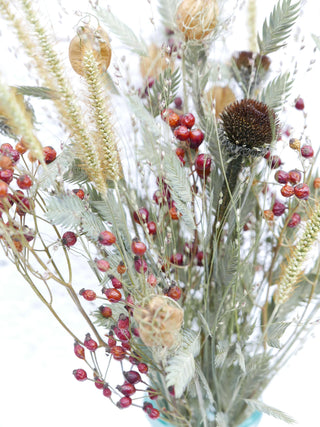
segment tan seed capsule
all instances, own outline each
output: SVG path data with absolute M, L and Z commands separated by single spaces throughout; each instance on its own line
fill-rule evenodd
M 300 150 L 301 144 L 301 143 L 298 139 L 294 138 L 292 138 L 289 140 L 289 144 L 290 148 L 294 149 L 295 150 Z
M 151 77 L 156 78 L 168 67 L 173 68 L 173 62 L 168 55 L 163 52 L 160 47 L 152 43 L 148 48 L 148 56 L 141 57 L 140 62 L 140 69 L 141 75 L 145 78 Z
M 101 72 L 105 72 L 108 68 L 110 64 L 112 51 L 110 46 L 108 34 L 99 26 L 95 31 L 88 25 L 84 25 L 78 29 L 78 33 L 71 41 L 69 47 L 69 58 L 71 65 L 75 72 L 82 76 L 84 75 L 83 59 L 86 51 L 91 50 L 97 62 Z
M 178 26 L 180 30 L 184 35 L 186 40 L 201 40 L 208 36 L 213 31 L 217 24 L 218 9 L 217 0 L 183 0 L 177 9 L 176 20 Z
M 210 105 L 211 107 L 213 103 L 215 100 L 215 114 L 217 118 L 222 112 L 226 106 L 236 101 L 236 98 L 233 92 L 228 86 L 223 87 L 217 86 L 212 87 L 207 93 L 207 98 Z

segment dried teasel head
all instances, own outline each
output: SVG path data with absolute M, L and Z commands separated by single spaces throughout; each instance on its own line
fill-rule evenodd
M 149 77 L 157 78 L 167 67 L 173 68 L 173 62 L 169 55 L 162 51 L 160 47 L 152 43 L 148 48 L 148 56 L 141 57 L 140 62 L 140 71 L 142 76 L 146 79 Z
M 279 124 L 278 119 L 274 111 L 265 104 L 252 99 L 243 99 L 227 106 L 220 116 L 221 120 L 221 130 L 220 135 L 221 141 L 227 152 L 233 155 L 254 156 L 256 157 L 264 155 L 273 141 L 277 138 L 279 131 Z
M 217 118 L 222 112 L 225 108 L 227 106 L 232 103 L 236 101 L 236 98 L 232 90 L 227 86 L 222 87 L 218 86 L 214 86 L 206 94 L 208 102 L 209 103 L 211 107 L 214 101 L 215 103 L 215 114 Z
M 84 76 L 83 58 L 87 50 L 91 50 L 99 66 L 100 72 L 105 72 L 109 67 L 112 53 L 107 33 L 99 26 L 98 28 L 94 29 L 88 25 L 83 25 L 77 29 L 77 34 L 71 41 L 69 47 L 69 58 L 71 65 L 75 72 L 82 76 Z
M 155 296 L 147 301 L 147 303 L 140 307 L 135 308 L 133 315 L 138 324 L 140 336 L 145 345 L 152 347 L 161 346 L 169 348 L 177 344 L 179 335 L 183 320 L 183 311 L 181 307 L 170 298 L 163 296 Z
M 213 31 L 217 24 L 218 9 L 217 0 L 183 0 L 177 9 L 176 18 L 176 22 L 180 30 L 184 35 L 186 40 L 201 40 L 208 36 Z

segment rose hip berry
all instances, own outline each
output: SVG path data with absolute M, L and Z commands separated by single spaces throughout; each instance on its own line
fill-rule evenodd
M 280 202 L 276 200 L 273 206 L 272 211 L 275 216 L 280 216 L 285 212 L 286 208 L 286 206 Z
M 117 289 L 121 289 L 122 287 L 122 282 L 114 276 L 113 275 L 109 275 L 110 281 L 111 279 L 111 283 L 113 287 L 113 288 Z
M 308 185 L 304 183 L 301 183 L 294 187 L 294 193 L 295 195 L 298 199 L 307 200 L 310 194 L 310 190 Z
M 275 169 L 279 168 L 282 164 L 282 162 L 279 156 L 275 155 L 271 156 L 270 156 L 269 160 L 269 164 L 271 169 Z
M 26 144 L 24 140 L 23 139 L 22 137 L 19 142 L 15 145 L 15 149 L 17 150 L 20 155 L 21 155 L 25 154 L 28 149 Z
M 81 369 L 77 369 L 73 371 L 73 374 L 78 381 L 83 381 L 87 379 L 87 374 L 85 370 Z
M 83 190 L 81 189 L 74 189 L 72 190 L 74 194 L 82 200 L 84 199 L 85 194 Z
M 62 237 L 62 244 L 65 246 L 69 247 L 73 246 L 77 242 L 77 238 L 74 232 L 65 232 Z
M 103 231 L 99 234 L 98 241 L 103 245 L 109 246 L 113 245 L 116 241 L 116 236 L 111 232 L 106 230 L 104 231 Z
M 118 290 L 114 288 L 105 288 L 104 287 L 103 292 L 108 300 L 113 303 L 116 303 L 120 301 L 122 297 L 121 292 Z
M 134 259 L 134 266 L 136 271 L 141 274 L 146 272 L 148 267 L 146 262 L 145 260 L 141 258 L 136 256 Z
M 176 286 L 171 286 L 167 292 L 166 291 L 166 296 L 167 296 L 176 301 L 180 299 L 182 292 L 180 287 Z
M 170 261 L 171 263 L 177 265 L 182 266 L 183 264 L 183 254 L 181 253 L 177 253 L 172 255 L 171 254 Z
M 5 170 L 0 170 L 0 180 L 6 183 L 6 184 L 10 184 L 10 183 L 13 179 L 13 171 L 9 169 L 3 169 Z
M 149 218 L 149 212 L 146 208 L 142 207 L 143 208 L 139 208 L 137 212 L 136 210 L 133 215 L 133 218 L 135 222 L 139 224 L 143 223 L 147 223 Z
M 140 362 L 142 363 L 137 364 L 139 365 L 137 366 L 140 373 L 145 374 L 148 372 L 148 366 L 144 363 Z
M 147 392 L 148 390 L 148 395 L 151 400 L 156 400 L 158 397 L 158 392 L 154 389 L 150 387 L 148 387 Z
M 204 135 L 202 131 L 199 129 L 193 129 L 195 130 L 190 130 L 189 141 L 189 145 L 191 149 L 197 149 L 202 143 L 204 139 Z
M 206 154 L 202 154 L 198 155 L 195 161 L 195 169 L 197 173 L 200 178 L 204 178 L 208 176 L 210 174 L 211 166 L 211 157 Z
M 27 175 L 22 175 L 18 177 L 16 182 L 19 187 L 19 188 L 24 189 L 29 189 L 32 185 L 33 183 L 31 178 Z
M 87 333 L 85 338 L 84 345 L 87 349 L 91 351 L 95 351 L 98 347 L 98 345 L 96 341 L 92 339 L 89 333 Z
M 139 373 L 133 370 L 129 370 L 131 371 L 123 372 L 123 373 L 126 380 L 128 382 L 131 384 L 136 384 L 142 381 L 141 377 Z
M 301 178 L 301 173 L 297 170 L 293 170 L 289 171 L 289 179 L 290 183 L 294 184 L 298 184 L 300 182 Z
M 169 125 L 170 127 L 174 129 L 175 128 L 180 124 L 180 116 L 173 111 L 169 113 L 165 120 Z
M 101 260 L 95 260 L 96 264 L 96 265 L 99 271 L 104 272 L 108 271 L 110 267 L 110 265 L 108 261 L 103 259 L 99 259 Z
M 297 213 L 293 213 L 293 214 L 289 221 L 287 225 L 289 228 L 293 228 L 300 224 L 301 220 L 301 216 Z
M 157 233 L 157 227 L 155 222 L 151 221 L 152 222 L 148 222 L 147 225 L 148 231 L 150 235 L 156 235 Z
M 7 196 L 8 192 L 8 184 L 6 182 L 2 181 L 0 181 L 0 198 L 3 198 Z
M 122 409 L 125 408 L 129 407 L 132 403 L 132 401 L 130 397 L 125 396 L 123 397 L 118 401 L 116 405 L 120 408 Z
M 305 158 L 310 158 L 314 156 L 314 151 L 312 147 L 313 146 L 307 145 L 303 145 L 301 148 L 301 155 Z
M 183 115 L 180 118 L 181 125 L 182 125 L 190 129 L 194 126 L 195 122 L 195 118 L 192 113 L 187 113 Z
M 297 100 L 296 98 L 295 104 L 295 108 L 298 110 L 303 110 L 305 106 L 304 103 L 303 99 L 302 98 L 298 98 Z
M 313 184 L 314 189 L 316 189 L 320 188 L 320 178 L 318 177 L 314 179 Z
M 129 396 L 133 395 L 136 391 L 136 390 L 133 384 L 131 383 L 126 383 L 122 385 L 119 385 L 116 387 L 118 391 L 120 391 L 123 395 L 128 397 Z
M 88 301 L 92 301 L 96 299 L 96 293 L 92 290 L 87 289 L 87 290 L 83 288 L 83 289 L 80 290 L 79 293 L 85 299 Z
M 77 357 L 81 359 L 85 359 L 85 349 L 77 342 L 75 342 L 74 345 L 74 352 Z
M 159 418 L 160 414 L 159 410 L 155 409 L 157 408 L 151 407 L 153 408 L 147 409 L 147 413 L 148 415 L 151 419 L 155 419 Z
M 273 221 L 274 219 L 274 214 L 272 210 L 264 210 L 264 216 L 267 221 Z
M 280 191 L 283 197 L 290 197 L 294 195 L 294 187 L 290 186 L 292 185 L 287 184 L 285 185 L 281 188 L 281 191 Z
M 124 359 L 126 355 L 126 351 L 120 346 L 116 346 L 111 348 L 110 352 L 115 360 L 116 360 L 120 361 Z
M 279 170 L 275 173 L 274 177 L 277 182 L 283 184 L 287 184 L 289 180 L 289 173 L 286 172 L 282 170 Z
M 100 312 L 103 317 L 108 318 L 112 317 L 112 309 L 110 307 L 106 306 L 100 306 L 99 309 Z
M 135 255 L 142 256 L 143 256 L 146 251 L 147 248 L 145 244 L 137 239 L 138 238 L 136 238 L 132 240 L 132 244 L 131 247 L 132 251 Z
M 130 325 L 130 321 L 128 316 L 127 316 L 123 313 L 122 312 L 119 316 L 117 324 L 118 328 L 123 329 L 128 329 Z
M 178 126 L 174 131 L 174 135 L 177 139 L 181 141 L 185 141 L 189 139 L 190 134 L 190 130 L 185 126 Z
M 43 150 L 44 160 L 46 164 L 50 164 L 52 162 L 56 159 L 57 154 L 53 147 L 49 146 L 47 146 L 43 148 Z
M 101 389 L 104 387 L 104 381 L 102 379 L 98 378 L 95 379 L 95 384 L 96 388 Z
M 111 390 L 106 383 L 103 388 L 103 394 L 104 396 L 109 398 L 109 396 L 110 398 L 112 393 Z

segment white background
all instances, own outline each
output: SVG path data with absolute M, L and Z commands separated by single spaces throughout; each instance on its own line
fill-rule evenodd
M 150 424 L 140 409 L 118 410 L 111 405 L 90 382 L 79 383 L 73 378 L 72 369 L 85 366 L 73 354 L 73 342 L 33 293 L 27 284 L 0 253 L 1 270 L 0 297 L 1 352 L 0 357 L 0 427 L 17 427 L 23 425 L 37 427 L 50 427 L 74 425 L 81 427 L 89 425 L 146 426 Z M 298 427 L 320 427 L 320 422 L 318 417 L 320 372 L 320 332 L 318 328 L 303 349 L 286 367 L 267 389 L 263 397 L 265 402 L 286 412 L 296 419 Z M 299 22 L 301 30 L 295 33 L 298 41 L 291 40 L 293 47 L 287 56 L 281 58 L 293 70 L 295 60 L 298 64 L 296 82 L 291 100 L 300 95 L 304 98 L 308 115 L 308 128 L 306 132 L 316 147 L 318 143 L 319 88 L 318 84 L 320 52 L 313 53 L 313 43 L 310 38 L 310 32 L 320 35 L 319 25 L 320 9 L 318 0 L 309 0 L 303 7 L 303 14 Z M 147 34 L 153 28 L 149 21 L 150 17 L 155 16 L 155 1 L 151 0 L 151 5 L 145 0 L 114 0 L 109 2 L 115 14 L 137 31 Z M 77 9 L 84 11 L 90 9 L 86 0 L 64 2 L 63 6 L 70 12 L 58 19 L 56 2 L 41 1 L 41 8 L 47 9 L 58 39 L 63 42 L 74 35 L 74 27 L 79 19 L 73 12 Z M 0 40 L 1 65 L 11 84 L 29 84 L 29 78 L 20 64 L 22 50 L 16 50 L 7 31 L 3 28 Z M 234 33 L 226 38 L 231 51 L 247 49 L 245 17 L 240 13 L 235 16 Z M 82 325 L 77 324 L 77 313 L 69 307 L 62 292 L 58 291 L 61 309 L 66 319 L 82 331 L 86 332 Z M 93 278 L 89 273 L 82 273 L 82 261 L 77 259 L 77 270 L 81 272 L 76 278 L 77 286 L 90 288 Z M 259 29 L 262 20 L 272 8 L 274 1 L 257 0 L 259 11 Z M 301 112 L 288 108 L 288 122 L 298 127 L 298 132 L 302 131 Z M 260 427 L 280 427 L 285 424 L 265 415 Z M 318 59 L 311 72 L 305 73 L 312 58 Z M 54 139 L 58 134 L 50 130 L 50 145 L 57 145 Z M 305 36 L 305 48 L 300 51 L 302 32 Z M 49 26 L 49 20 L 45 17 L 43 22 Z M 63 60 L 68 55 L 64 51 Z M 107 2 L 100 2 L 104 7 Z

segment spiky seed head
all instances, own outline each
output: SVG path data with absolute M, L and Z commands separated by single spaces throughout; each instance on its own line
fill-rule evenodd
M 218 9 L 217 0 L 183 0 L 177 9 L 176 20 L 178 26 L 180 30 L 184 35 L 186 40 L 201 40 L 208 36 L 213 31 L 217 24 Z
M 234 155 L 251 156 L 259 157 L 265 154 L 270 145 L 277 137 L 279 130 L 279 126 L 278 119 L 274 111 L 265 104 L 252 99 L 245 99 L 235 102 L 226 107 L 220 116 L 221 120 L 221 142 L 225 147 L 227 152 Z

